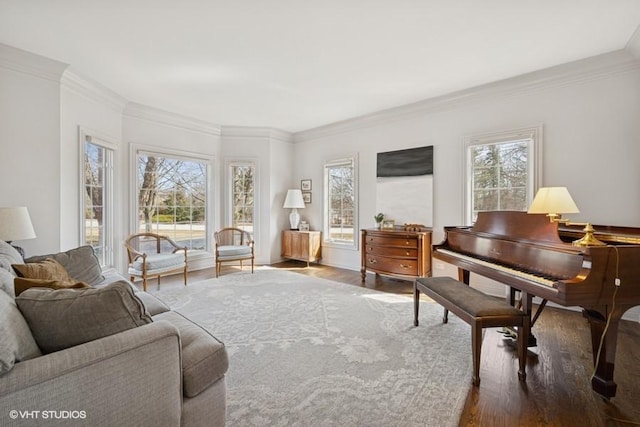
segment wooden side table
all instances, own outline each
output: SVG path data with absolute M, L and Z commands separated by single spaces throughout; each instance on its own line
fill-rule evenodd
M 309 231 L 283 230 L 282 237 L 281 256 L 284 258 L 293 259 L 307 262 L 307 267 L 312 262 L 318 262 L 321 258 L 321 249 L 322 233 L 319 231 Z

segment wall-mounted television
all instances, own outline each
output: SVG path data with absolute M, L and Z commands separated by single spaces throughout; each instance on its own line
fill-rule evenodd
M 417 176 L 424 175 L 433 175 L 433 146 L 425 146 L 416 148 L 406 149 L 387 152 L 377 153 L 377 177 Z

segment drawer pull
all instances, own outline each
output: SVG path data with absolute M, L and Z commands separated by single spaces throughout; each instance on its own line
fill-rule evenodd
M 400 267 L 404 269 L 411 269 L 411 266 L 402 264 L 400 264 Z
M 369 259 L 369 263 L 372 264 L 376 264 L 377 262 L 377 260 L 375 259 Z

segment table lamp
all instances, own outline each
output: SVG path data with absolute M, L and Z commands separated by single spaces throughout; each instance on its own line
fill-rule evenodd
M 543 187 L 538 190 L 534 199 L 529 208 L 528 213 L 537 214 L 543 213 L 547 215 L 551 222 L 568 225 L 577 225 L 584 226 L 585 236 L 573 242 L 573 246 L 601 246 L 605 244 L 594 237 L 594 229 L 591 223 L 583 223 L 573 222 L 567 219 L 562 219 L 562 213 L 579 213 L 579 209 L 573 200 L 566 187 Z
M 24 240 L 31 239 L 36 237 L 27 208 L 25 207 L 0 207 L 0 239 L 10 244 L 12 241 L 19 240 Z M 14 246 L 14 247 L 24 258 L 24 251 L 22 248 Z
M 300 219 L 300 216 L 297 211 L 298 208 L 305 208 L 301 190 L 293 189 L 288 189 L 286 197 L 284 203 L 283 208 L 291 208 L 292 210 L 289 216 L 290 224 L 290 228 L 293 230 L 297 230 Z

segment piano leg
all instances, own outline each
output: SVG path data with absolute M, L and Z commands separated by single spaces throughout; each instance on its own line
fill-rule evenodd
M 589 320 L 591 332 L 592 344 L 593 360 L 595 367 L 595 373 L 591 379 L 592 389 L 604 397 L 608 399 L 615 396 L 617 385 L 614 380 L 614 372 L 619 320 L 626 311 L 634 305 L 622 305 L 616 307 L 611 316 L 608 327 L 606 314 L 608 307 L 595 307 L 583 310 L 583 315 Z M 606 333 L 600 350 L 601 338 L 606 329 Z M 600 352 L 599 359 L 597 353 Z

